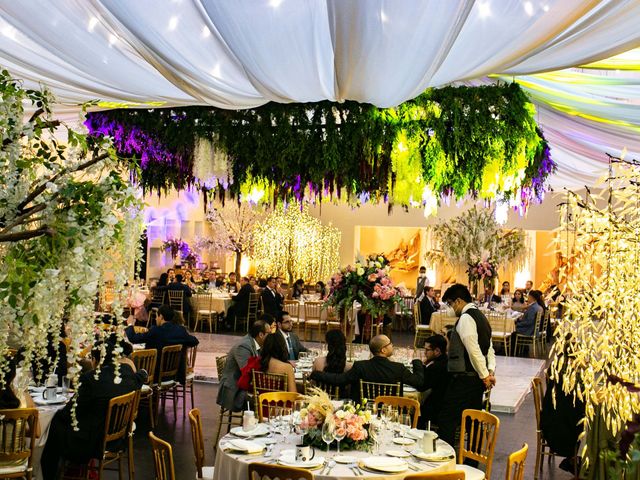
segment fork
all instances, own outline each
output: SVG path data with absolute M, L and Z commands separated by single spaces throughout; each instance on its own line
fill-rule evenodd
M 362 470 L 361 470 L 357 464 L 358 463 L 352 463 L 354 464 L 350 464 L 349 467 L 356 476 L 362 476 L 363 474 Z
M 319 473 L 322 475 L 327 475 L 330 473 L 331 469 L 335 467 L 336 463 L 335 460 L 329 460 L 325 465 L 325 466 L 321 472 Z

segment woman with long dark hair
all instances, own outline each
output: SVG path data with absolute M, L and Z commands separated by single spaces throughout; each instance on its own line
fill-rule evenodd
M 525 297 L 523 291 L 517 288 L 514 293 L 511 303 L 511 310 L 522 311 L 526 310 L 527 305 Z
M 304 280 L 300 279 L 299 279 L 294 282 L 294 283 L 292 287 L 291 294 L 291 298 L 297 300 L 299 300 L 304 292 Z
M 313 370 L 322 371 L 332 373 L 342 373 L 349 370 L 353 364 L 346 362 L 346 340 L 342 331 L 338 329 L 327 330 L 325 336 L 325 340 L 327 344 L 328 352 L 326 357 L 317 357 L 313 363 Z
M 268 373 L 283 374 L 287 374 L 287 391 L 292 392 L 297 392 L 293 367 L 288 361 L 289 354 L 283 335 L 276 333 L 272 333 L 266 337 L 261 350 L 261 371 Z

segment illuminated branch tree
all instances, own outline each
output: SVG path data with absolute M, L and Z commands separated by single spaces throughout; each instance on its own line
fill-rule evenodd
M 290 283 L 299 278 L 309 282 L 313 282 L 329 278 L 339 266 L 339 249 L 341 238 L 340 231 L 335 227 L 322 225 L 320 221 L 309 214 L 306 205 L 302 209 L 293 203 L 289 208 L 279 207 L 255 227 L 254 246 L 254 256 L 257 275 L 277 275 L 286 276 Z
M 197 240 L 196 249 L 212 250 L 218 252 L 230 252 L 236 254 L 235 270 L 236 274 L 240 275 L 240 266 L 243 254 L 250 253 L 253 243 L 254 228 L 257 221 L 261 219 L 264 211 L 260 208 L 244 202 L 220 207 L 211 207 L 207 214 L 207 220 L 211 223 L 212 232 L 211 236 Z
M 640 365 L 640 271 L 638 267 L 640 260 L 640 165 L 635 162 L 624 162 L 613 168 L 605 186 L 604 199 L 588 193 L 584 199 L 570 191 L 561 211 L 561 225 L 557 231 L 558 248 L 569 259 L 561 268 L 560 274 L 566 278 L 565 298 L 562 321 L 557 326 L 552 354 L 551 376 L 565 393 L 585 403 L 586 456 L 590 464 L 587 479 L 637 478 L 622 473 L 630 473 L 640 455 L 640 441 L 634 438 L 640 424 L 640 401 L 638 384 Z M 603 444 L 620 437 L 620 452 L 602 448 Z M 605 207 L 599 206 L 597 200 L 605 200 Z M 627 430 L 618 437 L 626 424 Z

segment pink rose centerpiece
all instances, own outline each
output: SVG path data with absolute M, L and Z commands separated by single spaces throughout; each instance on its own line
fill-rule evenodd
M 394 285 L 389 275 L 388 259 L 381 255 L 371 255 L 365 259 L 360 259 L 353 265 L 348 265 L 332 276 L 329 284 L 330 292 L 327 304 L 334 307 L 338 310 L 345 310 L 350 308 L 354 301 L 359 302 L 362 306 L 361 310 L 375 318 L 380 317 L 394 308 L 396 303 L 401 301 L 400 293 Z
M 304 444 L 322 448 L 326 446 L 322 438 L 322 429 L 325 422 L 332 422 L 335 429 L 345 436 L 340 443 L 341 449 L 348 450 L 368 450 L 372 444 L 372 440 L 369 434 L 369 427 L 372 416 L 372 412 L 366 409 L 366 400 L 361 404 L 357 405 L 347 404 L 336 410 L 327 394 L 318 388 L 310 389 L 314 395 L 306 397 L 309 403 L 300 413 L 300 429 L 306 432 L 304 438 Z
M 497 267 L 490 259 L 484 259 L 476 263 L 468 263 L 469 267 L 467 271 L 470 283 L 482 281 L 485 286 L 492 286 L 498 276 Z

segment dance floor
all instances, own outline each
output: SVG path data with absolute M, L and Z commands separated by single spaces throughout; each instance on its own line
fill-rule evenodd
M 497 384 L 491 395 L 492 411 L 496 412 L 512 414 L 517 412 L 529 391 L 532 378 L 541 374 L 545 364 L 545 360 L 525 358 L 497 356 L 497 365 L 496 370 Z M 239 336 L 220 334 L 197 333 L 200 343 L 198 350 L 195 369 L 196 380 L 200 381 L 217 383 L 218 375 L 215 363 L 215 357 L 226 354 L 233 345 L 239 340 Z M 402 333 L 394 333 L 394 341 L 397 346 L 410 346 L 413 342 L 413 335 Z M 319 347 L 320 343 L 310 342 L 303 342 L 309 347 Z

